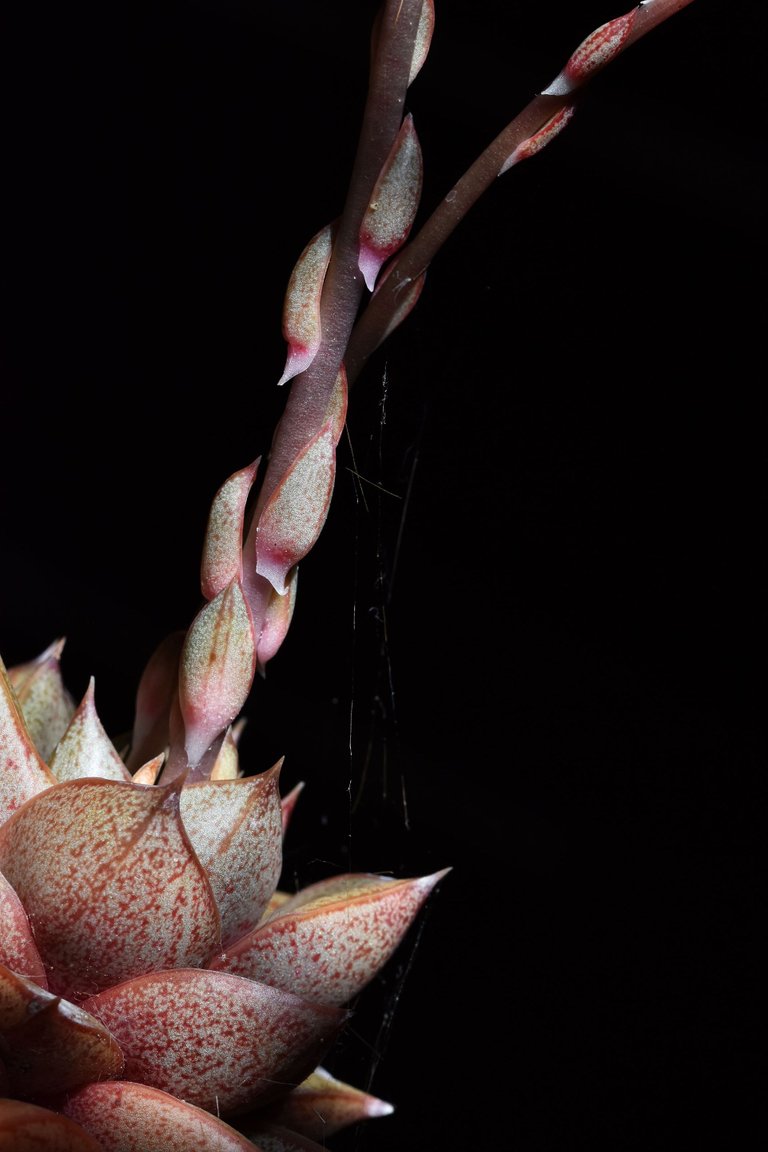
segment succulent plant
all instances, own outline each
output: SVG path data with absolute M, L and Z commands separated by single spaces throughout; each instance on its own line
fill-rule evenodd
M 285 409 L 266 453 L 219 479 L 202 541 L 201 606 L 187 630 L 162 637 L 138 684 L 131 732 L 108 735 L 98 716 L 94 681 L 80 700 L 72 698 L 62 673 L 63 638 L 22 664 L 1 668 L 0 715 L 0 907 L 3 929 L 0 975 L 1 1147 L 121 1150 L 163 1148 L 310 1150 L 352 1123 L 390 1113 L 390 1103 L 333 1077 L 322 1064 L 350 1018 L 350 1006 L 389 960 L 450 868 L 403 879 L 367 872 L 335 874 L 294 892 L 280 890 L 284 845 L 302 789 L 280 792 L 281 761 L 265 767 L 240 764 L 240 722 L 254 683 L 280 649 L 292 623 L 300 565 L 319 539 L 334 490 L 336 448 L 343 431 L 350 391 L 370 357 L 417 305 L 430 261 L 476 200 L 498 177 L 539 152 L 569 124 L 581 89 L 607 63 L 691 0 L 648 0 L 589 34 L 550 84 L 509 124 L 417 231 L 413 229 L 422 191 L 422 156 L 413 120 L 403 112 L 407 90 L 427 60 L 436 10 L 430 0 L 386 0 L 372 34 L 370 94 L 347 202 L 339 216 L 307 240 L 288 283 L 283 311 Z

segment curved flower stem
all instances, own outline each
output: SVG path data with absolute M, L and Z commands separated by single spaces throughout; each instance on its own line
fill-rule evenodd
M 376 182 L 400 130 L 418 26 L 424 0 L 385 0 L 371 63 L 370 80 L 357 151 L 344 208 L 336 226 L 332 253 L 325 279 L 320 308 L 322 341 L 312 364 L 293 380 L 284 413 L 275 430 L 266 472 L 258 496 L 253 521 L 254 531 L 262 508 L 303 446 L 315 435 L 323 423 L 335 382 L 346 352 L 348 339 L 359 309 L 365 285 L 358 263 L 360 226 Z
M 429 217 L 392 261 L 376 292 L 354 326 L 345 357 L 348 386 L 352 386 L 369 357 L 392 330 L 403 290 L 419 279 L 457 226 L 484 192 L 512 164 L 517 149 L 520 160 L 537 151 L 555 135 L 567 118 L 558 119 L 565 111 L 574 109 L 581 91 L 594 76 L 628 47 L 668 18 L 688 5 L 693 0 L 645 0 L 626 14 L 599 27 L 577 48 L 555 80 L 523 109 L 486 148 L 446 195 Z M 534 145 L 527 152 L 522 151 L 529 141 Z

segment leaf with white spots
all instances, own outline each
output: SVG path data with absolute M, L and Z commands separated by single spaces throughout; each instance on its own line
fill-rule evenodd
M 222 947 L 250 931 L 258 922 L 278 883 L 282 866 L 282 815 L 278 784 L 280 769 L 279 764 L 259 775 L 231 780 L 207 780 L 186 786 L 181 792 L 181 815 L 194 849 L 210 881 L 221 918 Z
M 65 641 L 59 638 L 34 660 L 8 669 L 8 675 L 15 692 L 31 737 L 42 759 L 47 762 L 68 724 L 75 708 L 74 700 L 63 684 L 60 661 Z
M 161 1149 L 166 1152 L 259 1152 L 251 1141 L 216 1116 L 158 1089 L 128 1081 L 113 1081 L 89 1085 L 68 1096 L 62 1105 L 62 1111 L 98 1139 L 102 1152 L 145 1152 L 149 1149 Z
M 264 1122 L 254 1129 L 255 1134 L 253 1138 L 260 1152 L 328 1152 L 326 1143 L 321 1144 L 309 1137 L 280 1125 Z M 246 1131 L 251 1132 L 250 1127 Z
M 252 487 L 260 461 L 258 457 L 254 462 L 229 477 L 216 493 L 209 511 L 205 534 L 201 567 L 201 588 L 206 600 L 211 600 L 233 580 L 241 578 L 244 515 L 248 496 Z
M 320 304 L 323 286 L 332 251 L 333 225 L 325 225 L 307 244 L 300 255 L 291 273 L 284 298 L 282 317 L 282 333 L 288 347 L 284 371 L 277 385 L 282 385 L 308 368 L 317 354 L 322 339 Z
M 25 720 L 4 664 L 0 658 L 0 823 L 33 796 L 56 784 L 56 780 L 37 750 L 27 728 Z
M 30 918 L 52 991 L 77 1002 L 108 986 L 143 972 L 203 963 L 220 944 L 220 923 L 211 886 L 194 852 L 180 816 L 179 786 L 151 787 L 89 778 L 62 783 L 34 797 L 0 828 L 0 869 L 14 888 Z
M 95 707 L 94 680 L 92 676 L 86 693 L 71 719 L 67 728 L 56 747 L 50 760 L 49 767 L 59 781 L 88 777 L 95 777 L 130 782 L 131 776 L 101 723 Z
M 123 1055 L 117 1042 L 104 1025 L 84 1010 L 62 999 L 5 967 L 0 965 L 0 1043 L 10 1094 L 26 1099 L 68 1091 L 96 1079 L 102 1079 L 121 1073 L 123 1066 Z
M 179 684 L 179 701 L 184 723 L 185 746 L 189 768 L 194 770 L 207 750 L 239 714 L 250 692 L 256 669 L 256 647 L 253 622 L 239 579 L 235 579 L 200 610 L 189 629 L 182 651 Z
M 286 595 L 289 590 L 288 579 L 292 569 L 313 547 L 326 520 L 335 481 L 336 447 L 346 419 L 347 395 L 346 371 L 342 367 L 337 377 L 322 427 L 299 452 L 268 500 L 259 517 L 256 538 L 256 572 L 268 580 L 279 595 Z
M 84 1007 L 105 1025 L 118 1041 L 127 1061 L 123 1077 L 158 1088 L 199 1107 L 229 1117 L 276 1098 L 306 1078 L 333 1043 L 348 1014 L 330 1006 L 313 1003 L 292 994 L 230 974 L 196 969 L 184 969 L 142 976 L 105 991 L 85 1002 Z
M 399 880 L 367 873 L 346 873 L 308 886 L 282 905 L 270 918 L 209 962 L 208 968 L 230 972 L 273 985 L 320 1003 L 341 1005 L 347 1003 L 373 979 L 395 950 L 438 881 L 451 869 L 444 869 L 429 876 Z
M 375 186 L 361 225 L 359 240 L 359 266 L 369 291 L 373 291 L 380 268 L 405 242 L 413 225 L 421 196 L 423 181 L 423 165 L 421 149 L 410 113 L 404 119 L 388 158 Z

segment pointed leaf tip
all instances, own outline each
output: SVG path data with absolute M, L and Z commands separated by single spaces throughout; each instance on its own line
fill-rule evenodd
M 34 925 L 36 945 L 49 972 L 51 990 L 77 1002 L 103 988 L 142 972 L 204 962 L 220 945 L 220 923 L 211 886 L 193 850 L 181 819 L 177 787 L 151 787 L 92 778 L 64 782 L 34 797 L 0 828 L 0 868 L 12 885 Z

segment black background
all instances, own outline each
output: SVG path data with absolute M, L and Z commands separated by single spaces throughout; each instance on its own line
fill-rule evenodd
M 697 0 L 597 76 L 567 132 L 488 191 L 433 263 L 418 309 L 372 360 L 354 389 L 331 513 L 318 545 L 301 566 L 296 614 L 287 641 L 253 691 L 241 751 L 248 771 L 261 771 L 284 754 L 283 784 L 307 783 L 286 844 L 286 887 L 346 869 L 420 875 L 451 867 L 396 956 L 365 994 L 329 1068 L 397 1105 L 395 1114 L 329 1141 L 362 1152 L 505 1147 L 540 1152 L 599 1145 L 621 1150 L 731 1144 L 734 1125 L 754 1107 L 757 1092 L 756 995 L 758 775 L 765 764 L 765 166 L 763 5 Z M 340 211 L 365 93 L 368 32 L 375 4 L 178 2 L 22 6 L 3 18 L 5 84 L 0 652 L 11 666 L 65 635 L 64 677 L 78 699 L 94 674 L 97 708 L 111 735 L 130 726 L 136 680 L 154 644 L 197 612 L 199 550 L 209 501 L 222 479 L 266 450 L 282 402 L 280 312 L 286 279 L 305 241 Z M 623 11 L 609 4 L 439 0 L 431 57 L 408 95 L 425 159 L 424 214 L 595 26 Z

